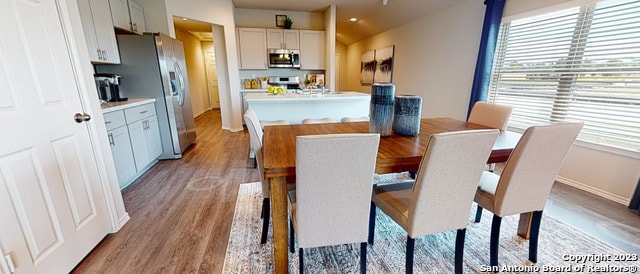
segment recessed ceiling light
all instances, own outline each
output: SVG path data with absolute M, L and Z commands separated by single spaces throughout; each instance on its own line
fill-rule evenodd
M 189 19 L 185 17 L 182 18 L 183 21 L 187 21 Z
M 358 20 L 358 18 L 353 17 L 349 19 L 351 22 L 357 22 Z

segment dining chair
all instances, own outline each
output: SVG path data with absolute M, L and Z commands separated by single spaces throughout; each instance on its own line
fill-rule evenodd
M 537 247 L 542 213 L 550 190 L 569 150 L 583 126 L 583 123 L 563 123 L 550 125 L 534 126 L 527 128 L 506 162 L 501 175 L 488 172 L 483 172 L 474 200 L 477 204 L 475 223 L 480 222 L 483 208 L 493 212 L 490 241 L 490 266 L 498 266 L 498 252 L 500 228 L 502 217 L 515 214 L 531 213 L 531 219 L 529 247 L 529 260 L 535 264 L 537 260 Z
M 339 122 L 334 119 L 330 118 L 322 118 L 320 119 L 306 119 L 302 120 L 302 124 L 310 124 L 327 123 L 335 123 Z
M 481 101 L 477 101 L 473 106 L 468 118 L 467 122 L 473 123 L 485 126 L 492 128 L 498 128 L 501 132 L 506 130 L 507 128 L 509 118 L 512 111 L 512 106 L 508 105 L 489 103 Z M 486 164 L 487 170 L 493 172 L 495 168 L 495 163 Z
M 493 145 L 499 133 L 498 129 L 487 129 L 485 130 L 469 130 L 436 134 L 432 135 L 429 139 L 426 150 L 421 161 L 415 182 L 401 183 L 374 186 L 372 198 L 369 244 L 373 244 L 374 238 L 376 207 L 387 215 L 407 232 L 406 259 L 405 264 L 407 273 L 413 273 L 414 247 L 416 238 L 426 235 L 434 234 L 450 230 L 457 230 L 455 249 L 455 273 L 463 273 L 463 256 L 466 228 L 473 199 L 484 166 L 492 150 Z
M 467 120 L 467 122 L 478 124 L 489 127 L 499 129 L 501 132 L 506 130 L 509 118 L 512 111 L 512 107 L 508 105 L 490 103 L 479 101 L 474 104 Z
M 297 237 L 300 273 L 304 273 L 304 253 L 302 249 L 352 243 L 361 243 L 360 252 L 360 271 L 366 274 L 366 261 L 370 202 L 380 134 L 362 133 L 360 134 L 335 134 L 298 136 L 296 142 L 296 190 L 288 192 L 290 223 L 290 252 L 294 252 L 294 242 Z
M 252 109 L 247 109 L 243 117 L 247 126 L 249 133 L 251 146 L 253 147 L 256 164 L 260 178 L 261 188 L 263 200 L 261 212 L 261 217 L 263 221 L 261 237 L 261 244 L 265 244 L 268 234 L 270 219 L 270 188 L 268 180 L 264 177 L 263 155 L 262 150 L 262 140 L 263 134 L 261 126 L 260 128 L 260 123 L 256 114 Z M 289 190 L 296 185 L 293 184 L 288 184 L 287 186 Z
M 254 167 L 258 168 L 257 161 L 255 154 L 255 149 L 256 143 L 259 139 L 260 144 L 262 142 L 263 130 L 265 126 L 284 125 L 289 125 L 289 122 L 285 120 L 281 120 L 269 121 L 259 120 L 256 112 L 252 109 L 248 108 L 245 112 L 243 116 L 248 129 L 250 128 L 250 124 L 246 122 L 247 117 L 253 121 L 252 123 L 255 128 L 255 132 L 254 136 L 258 138 L 254 140 L 250 140 L 250 155 L 253 154 L 254 163 Z M 249 130 L 250 134 L 251 137 L 251 130 Z
M 361 122 L 368 121 L 370 120 L 368 116 L 363 116 L 365 117 L 343 117 L 341 120 L 342 123 L 349 122 Z

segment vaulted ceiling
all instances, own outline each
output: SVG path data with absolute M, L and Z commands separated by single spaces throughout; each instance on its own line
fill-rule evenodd
M 231 0 L 236 8 L 313 12 L 322 12 L 332 5 L 336 5 L 336 39 L 347 45 L 391 29 L 439 10 L 453 6 L 468 0 Z M 180 18 L 174 18 L 174 23 L 176 27 L 195 32 L 200 32 L 204 27 L 204 32 L 210 32 L 210 26 L 193 21 L 187 21 L 181 22 Z M 357 22 L 350 22 L 351 17 L 359 18 Z

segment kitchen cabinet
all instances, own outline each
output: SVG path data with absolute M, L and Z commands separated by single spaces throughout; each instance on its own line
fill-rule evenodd
M 136 168 L 128 130 L 123 111 L 116 111 L 112 112 L 106 113 L 104 115 L 105 124 L 107 128 L 108 137 L 117 174 L 120 188 L 124 188 L 133 179 L 136 174 Z
M 144 14 L 144 10 L 141 5 L 131 0 L 109 0 L 110 7 L 111 13 L 113 20 L 113 26 L 118 28 L 136 33 L 141 34 L 146 31 L 146 22 Z
M 267 49 L 300 49 L 300 45 L 299 32 L 298 30 L 282 29 L 267 29 Z
M 88 49 L 90 60 L 95 63 L 120 64 L 120 59 L 119 52 L 111 15 L 109 11 L 109 0 L 78 0 L 78 5 L 81 17 L 82 25 Z
M 116 110 L 104 113 L 105 122 L 111 147 L 114 162 L 119 183 L 121 189 L 127 186 L 146 171 L 157 162 L 158 157 L 162 154 L 162 148 L 157 117 L 154 103 L 133 103 L 132 106 L 126 106 L 126 101 L 124 105 Z
M 266 30 L 262 28 L 238 28 L 238 44 L 240 60 L 240 69 L 268 69 L 267 60 L 267 53 Z
M 300 70 L 313 70 L 318 69 L 325 70 L 325 53 L 326 49 L 325 40 L 325 31 L 305 30 L 300 30 L 299 32 L 300 40 Z

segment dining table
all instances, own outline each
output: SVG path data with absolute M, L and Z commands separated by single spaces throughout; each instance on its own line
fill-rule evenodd
M 356 133 L 369 133 L 369 122 L 350 122 L 348 123 L 330 123 L 268 126 L 264 128 L 263 145 L 264 177 L 270 181 L 271 194 L 270 198 L 272 211 L 274 262 L 276 273 L 288 273 L 288 241 L 287 182 L 291 183 L 295 182 L 296 168 L 296 136 L 310 135 Z M 465 130 L 484 129 L 489 127 L 452 118 L 422 118 L 420 122 L 420 130 L 418 136 L 402 136 L 394 133 L 380 138 L 375 171 L 378 174 L 408 171 L 417 171 L 431 135 L 440 133 Z M 520 133 L 509 131 L 502 131 L 498 137 L 487 160 L 487 164 L 506 162 L 509 156 L 521 137 Z M 528 222 L 532 216 L 524 214 L 520 216 L 518 235 L 528 239 Z

